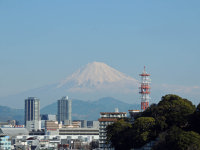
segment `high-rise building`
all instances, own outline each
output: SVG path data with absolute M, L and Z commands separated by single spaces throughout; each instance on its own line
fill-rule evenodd
M 71 116 L 72 110 L 72 105 L 71 107 L 72 103 L 72 101 L 70 99 L 69 100 L 67 96 L 62 97 L 59 101 L 58 99 L 57 106 L 58 106 L 57 113 L 57 118 L 59 123 L 62 123 L 66 125 L 70 125 L 72 120 Z
M 34 97 L 27 97 L 29 98 L 25 99 L 25 120 L 24 118 L 26 128 L 30 131 L 35 130 L 40 130 L 41 128 L 40 112 L 40 100 L 38 98 Z

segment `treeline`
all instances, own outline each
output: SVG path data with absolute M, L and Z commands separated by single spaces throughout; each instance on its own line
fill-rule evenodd
M 151 141 L 155 141 L 155 145 L 151 148 L 154 150 L 200 150 L 200 104 L 196 107 L 192 103 L 192 102 L 186 99 L 180 97 L 176 95 L 170 95 L 163 96 L 158 104 L 152 104 L 149 108 L 135 116 L 133 124 L 129 119 L 121 119 L 111 125 L 107 126 L 107 143 L 109 144 L 117 150 L 128 150 L 132 148 L 140 148 Z

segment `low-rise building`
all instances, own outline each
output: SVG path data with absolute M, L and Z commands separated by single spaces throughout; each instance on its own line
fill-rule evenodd
M 45 134 L 48 135 L 58 135 L 59 133 L 59 128 L 63 127 L 62 126 L 61 124 L 58 124 L 58 121 L 52 121 L 46 120 L 45 123 Z
M 29 131 L 25 128 L 0 128 L 0 134 L 9 135 L 7 136 L 14 137 L 20 135 L 29 135 Z
M 99 130 L 96 128 L 63 128 L 59 129 L 59 135 L 65 135 L 71 138 L 72 139 L 78 139 L 80 137 L 91 137 L 91 139 L 98 139 L 99 137 Z

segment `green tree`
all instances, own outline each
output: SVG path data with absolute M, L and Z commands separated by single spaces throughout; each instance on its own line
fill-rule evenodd
M 187 127 L 189 122 L 188 122 L 190 115 L 194 113 L 196 109 L 192 102 L 186 99 L 184 99 L 176 95 L 169 94 L 162 97 L 160 102 L 156 105 L 155 104 L 150 106 L 150 107 L 141 114 L 141 116 L 150 117 L 156 118 L 155 119 L 156 121 L 157 131 L 160 132 L 164 131 L 175 125 L 182 128 Z
M 130 136 L 129 132 L 127 132 L 132 126 L 131 124 L 123 119 L 121 119 L 116 122 L 112 124 L 107 126 L 106 130 L 107 140 L 107 144 L 110 144 L 112 148 L 113 146 L 115 149 L 116 150 L 122 150 L 120 149 L 129 150 L 131 147 L 131 143 L 126 142 L 128 141 L 129 137 L 127 136 Z M 125 140 L 126 138 L 127 140 Z
M 188 116 L 189 116 L 195 112 L 195 105 L 192 104 L 192 102 L 186 99 L 184 99 L 176 95 L 174 95 L 168 94 L 170 95 L 163 96 L 161 100 L 158 104 L 158 111 L 160 115 L 165 117 L 166 118 L 166 122 L 169 128 L 170 127 L 174 125 L 175 125 L 179 127 L 186 127 L 188 124 Z
M 197 133 L 193 131 L 185 131 L 175 126 L 168 130 L 167 134 L 165 134 L 165 139 L 164 141 L 160 141 L 158 144 L 153 147 L 153 150 L 161 150 L 159 149 L 166 150 L 200 150 L 200 135 Z
M 139 117 L 141 118 L 137 118 L 134 122 L 133 127 L 133 142 L 134 148 L 138 148 L 142 146 L 148 142 L 155 138 L 156 134 L 155 133 L 155 124 L 156 126 L 155 119 L 152 117 Z
M 139 113 L 136 117 L 131 128 L 129 121 L 122 120 L 115 123 L 111 125 L 107 128 L 107 141 L 117 150 L 123 149 L 128 150 L 132 148 L 139 148 L 143 146 L 147 143 L 159 137 L 159 141 L 154 150 L 160 150 L 158 149 L 167 150 L 171 149 L 184 150 L 188 150 L 192 149 L 196 150 L 200 149 L 198 143 L 200 143 L 199 139 L 200 127 L 199 129 L 200 123 L 200 104 L 196 107 L 192 103 L 192 102 L 186 99 L 180 97 L 176 95 L 169 94 L 162 97 L 160 103 L 152 105 L 147 109 L 143 112 Z M 192 136 L 192 138 L 188 137 Z

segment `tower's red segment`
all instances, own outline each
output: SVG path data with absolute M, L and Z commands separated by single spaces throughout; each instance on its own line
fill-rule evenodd
M 150 76 L 150 74 L 146 74 L 142 73 L 144 74 L 140 74 L 140 76 Z
M 143 111 L 149 107 L 149 102 L 141 102 L 141 110 Z
M 141 83 L 139 89 L 140 89 L 139 93 L 141 94 L 141 110 L 143 111 L 149 107 L 149 103 L 150 95 L 149 97 L 150 93 L 150 77 L 149 79 L 150 74 L 147 74 L 145 70 L 145 66 L 144 65 L 144 70 L 142 74 L 140 74 L 141 78 Z

